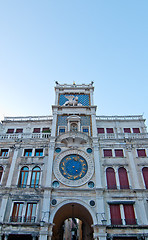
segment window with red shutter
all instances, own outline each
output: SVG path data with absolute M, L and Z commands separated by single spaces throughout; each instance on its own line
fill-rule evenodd
M 0 182 L 2 177 L 3 172 L 3 168 L 4 167 L 0 166 Z
M 135 225 L 136 223 L 135 215 L 133 205 L 131 204 L 125 204 L 123 205 L 124 209 L 125 221 L 127 225 Z
M 137 149 L 138 158 L 139 157 L 146 157 L 146 153 L 145 149 Z
M 106 132 L 109 133 L 114 133 L 113 128 L 106 128 Z
M 144 167 L 142 170 L 144 180 L 146 189 L 148 189 L 148 167 Z
M 8 128 L 7 133 L 11 133 L 9 134 L 14 133 L 14 129 L 9 129 Z
M 104 154 L 104 157 L 112 157 L 112 150 L 110 149 L 105 149 L 103 150 Z
M 140 129 L 138 128 L 133 128 L 133 133 L 140 133 Z
M 123 149 L 115 149 L 115 157 L 124 157 L 123 153 Z
M 34 128 L 33 133 L 40 133 L 40 128 Z
M 120 209 L 120 205 L 118 204 L 110 204 L 110 208 L 111 222 L 112 225 L 121 225 L 122 223 Z
M 12 217 L 11 215 L 10 221 L 13 222 L 21 222 L 22 220 L 22 215 L 23 203 L 21 202 L 15 202 L 13 208 Z
M 116 181 L 114 169 L 110 167 L 106 169 L 106 173 L 107 183 L 107 188 L 110 189 L 117 189 Z
M 18 128 L 17 130 L 16 128 L 16 133 L 23 133 L 23 129 L 22 128 Z
M 104 128 L 97 128 L 98 135 L 99 134 L 103 134 L 104 132 Z
M 120 189 L 129 189 L 129 185 L 127 173 L 126 169 L 124 167 L 120 167 L 118 170 L 119 178 L 120 185 Z
M 131 133 L 131 129 L 129 128 L 124 128 L 124 133 Z

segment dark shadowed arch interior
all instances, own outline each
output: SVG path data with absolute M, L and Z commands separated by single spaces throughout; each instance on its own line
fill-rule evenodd
M 61 228 L 65 220 L 69 218 L 76 218 L 80 219 L 83 223 L 83 228 L 85 232 L 85 233 L 82 234 L 85 235 L 85 240 L 89 240 L 92 239 L 93 231 L 92 227 L 90 226 L 94 223 L 93 222 L 91 215 L 87 209 L 83 206 L 81 204 L 75 203 L 68 203 L 70 204 L 66 204 L 59 209 L 55 215 L 53 222 L 55 224 L 53 228 L 53 235 L 52 240 L 63 240 L 63 238 L 61 232 Z M 87 230 L 87 231 L 85 230 L 86 228 Z

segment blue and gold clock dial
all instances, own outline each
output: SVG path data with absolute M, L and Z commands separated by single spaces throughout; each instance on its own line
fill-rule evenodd
M 66 178 L 70 180 L 78 180 L 84 177 L 86 174 L 88 170 L 88 166 L 86 160 L 81 156 L 77 154 L 72 154 L 65 156 L 61 161 L 59 167 L 61 174 Z

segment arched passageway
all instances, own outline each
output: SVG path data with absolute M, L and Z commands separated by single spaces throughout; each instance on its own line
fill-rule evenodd
M 74 202 L 73 204 L 73 202 L 71 203 L 66 204 L 59 209 L 56 213 L 54 217 L 53 223 L 54 223 L 53 231 L 52 240 L 92 240 L 93 238 L 93 230 L 91 226 L 93 223 L 93 221 L 91 215 L 87 209 L 83 206 L 80 204 Z M 66 219 L 71 221 L 73 222 L 73 220 L 76 221 L 79 219 L 81 229 L 81 233 L 79 237 L 78 235 L 74 237 L 73 236 L 73 235 L 67 237 L 67 239 L 65 239 L 65 235 L 64 234 L 66 225 L 64 224 Z M 72 232 L 73 223 L 72 223 L 70 231 Z

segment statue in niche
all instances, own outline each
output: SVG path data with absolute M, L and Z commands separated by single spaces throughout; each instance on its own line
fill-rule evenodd
M 77 124 L 76 123 L 72 123 L 70 127 L 70 131 L 75 132 L 79 131 L 78 130 Z

